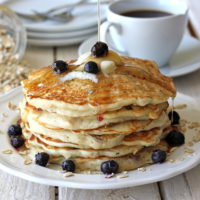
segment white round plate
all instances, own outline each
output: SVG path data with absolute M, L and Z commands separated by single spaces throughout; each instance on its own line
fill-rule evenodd
M 91 34 L 95 34 L 97 31 L 97 26 L 96 26 L 89 28 L 75 31 L 55 32 L 39 32 L 27 31 L 27 34 L 29 38 L 42 39 L 47 39 L 45 38 L 51 39 L 62 38 L 75 37 Z
M 94 34 L 89 34 L 85 35 L 76 37 L 68 38 L 49 39 L 34 39 L 28 38 L 28 44 L 38 46 L 65 46 L 74 44 L 78 44 L 85 40 L 86 39 L 92 36 Z
M 69 31 L 80 30 L 97 25 L 97 7 L 94 3 L 94 5 L 81 6 L 77 6 L 72 10 L 72 14 L 74 17 L 72 20 L 66 23 L 61 23 L 49 20 L 43 21 L 33 22 L 35 21 L 28 20 L 21 18 L 23 23 L 28 30 L 29 31 L 38 31 L 42 32 L 42 31 L 46 32 L 48 31 L 52 32 L 65 31 Z M 37 7 L 35 2 L 37 2 L 34 0 L 21 0 L 19 1 L 9 1 L 9 3 L 5 3 L 8 7 L 15 11 L 20 13 L 24 13 L 27 9 L 28 10 L 26 14 L 30 14 L 31 10 L 33 10 L 33 8 L 38 11 L 47 10 L 48 10 L 45 5 L 44 1 L 38 0 L 37 0 L 38 5 L 42 3 L 42 6 Z M 103 4 L 105 5 L 101 5 L 102 15 L 101 14 L 102 20 L 105 19 L 106 15 L 105 11 L 107 7 L 107 5 Z M 60 1 L 56 1 L 46 0 L 48 2 L 50 2 L 51 7 L 56 7 L 57 3 L 56 5 L 53 4 Z M 63 2 L 68 2 L 64 0 L 63 0 L 59 4 L 59 5 L 66 4 Z M 71 1 L 67 1 L 71 4 L 75 1 L 79 1 L 78 0 L 75 0 Z
M 63 174 L 55 170 L 38 166 L 33 163 L 29 165 L 24 165 L 24 158 L 17 153 L 12 147 L 9 142 L 9 139 L 7 133 L 8 127 L 17 121 L 15 120 L 19 118 L 19 111 L 10 110 L 8 107 L 9 102 L 16 105 L 22 100 L 22 96 L 21 88 L 17 88 L 8 93 L 0 98 L 0 114 L 1 118 L 0 125 L 2 134 L 0 134 L 0 139 L 1 143 L 0 148 L 0 169 L 6 172 L 30 181 L 50 185 L 75 188 L 92 189 L 111 189 L 122 188 L 141 185 L 151 183 L 158 181 L 164 180 L 182 173 L 196 166 L 200 161 L 200 143 L 194 144 L 193 148 L 195 152 L 192 154 L 188 154 L 184 153 L 185 144 L 171 154 L 170 158 L 175 160 L 175 163 L 167 162 L 160 164 L 155 164 L 147 167 L 145 172 L 135 170 L 128 172 L 128 177 L 121 179 L 114 177 L 106 180 L 105 175 L 77 174 L 71 177 L 64 178 Z M 190 97 L 178 93 L 175 99 L 175 104 L 187 104 L 187 108 L 178 111 L 182 119 L 194 122 L 200 122 L 200 104 Z M 194 129 L 189 129 L 185 135 L 187 144 L 195 134 Z M 13 153 L 8 155 L 1 152 L 8 149 L 12 149 Z
M 200 41 L 188 35 L 185 35 L 181 42 L 181 43 L 177 50 L 173 56 L 170 60 L 168 65 L 165 66 L 160 68 L 161 73 L 165 74 L 166 76 L 175 77 L 176 77 L 188 74 L 200 69 Z M 97 38 L 96 37 L 92 37 L 82 43 L 79 48 L 78 51 L 79 56 L 88 51 L 90 51 L 91 47 L 96 43 Z M 110 38 L 109 43 L 111 39 Z

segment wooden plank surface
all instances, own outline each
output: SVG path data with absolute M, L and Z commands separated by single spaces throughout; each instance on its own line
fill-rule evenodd
M 177 91 L 185 94 L 198 99 L 200 98 L 200 83 L 199 79 L 200 75 L 200 70 L 197 71 L 192 73 L 181 77 L 176 77 L 178 78 L 174 79 L 176 87 L 177 87 Z
M 54 58 L 53 48 L 47 48 L 39 47 L 29 46 L 31 47 L 27 47 L 25 55 L 23 60 L 24 60 L 32 67 L 37 68 L 45 66 L 47 66 L 53 62 Z
M 26 181 L 20 178 L 15 177 L 1 172 L 0 175 L 0 199 L 3 200 L 55 200 L 55 188 L 39 184 Z
M 61 60 L 76 59 L 77 59 L 78 55 L 77 50 L 79 45 L 74 45 L 76 46 L 63 47 L 57 48 L 56 52 L 56 56 L 55 56 L 57 60 L 61 59 Z
M 164 181 L 159 184 L 160 186 L 160 190 L 162 195 L 162 199 L 167 200 L 193 200 L 190 189 L 188 186 L 188 184 L 184 176 L 185 175 L 179 175 L 179 176 L 172 178 L 168 180 Z
M 59 190 L 59 200 L 161 200 L 157 184 L 155 183 L 156 184 L 151 184 L 138 187 L 122 189 L 110 190 L 87 190 L 73 189 L 69 189 L 60 187 Z
M 185 172 L 185 177 L 187 181 L 189 189 L 190 189 L 192 198 L 194 200 L 199 200 L 200 198 L 200 186 L 199 188 L 200 184 L 200 165 L 191 170 L 186 173 Z

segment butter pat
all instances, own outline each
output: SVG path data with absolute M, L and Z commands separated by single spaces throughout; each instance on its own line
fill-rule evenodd
M 107 74 L 114 71 L 116 69 L 116 65 L 115 65 L 114 61 L 106 60 L 104 62 L 103 60 L 100 64 L 100 66 L 102 73 Z
M 96 83 L 98 82 L 98 80 L 95 74 L 93 74 L 85 72 L 77 72 L 73 71 L 75 72 L 71 72 L 60 78 L 62 82 L 71 80 L 76 79 L 88 79 Z

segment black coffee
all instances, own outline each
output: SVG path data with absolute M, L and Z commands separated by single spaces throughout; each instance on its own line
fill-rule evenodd
M 121 15 L 129 17 L 144 18 L 150 18 L 163 17 L 172 15 L 173 14 L 164 11 L 156 10 L 129 10 L 131 11 L 126 11 L 122 13 L 121 14 Z

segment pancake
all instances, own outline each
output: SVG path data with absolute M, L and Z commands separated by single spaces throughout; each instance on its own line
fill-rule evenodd
M 34 118 L 31 113 L 25 114 L 25 116 L 22 112 L 22 119 L 25 123 L 28 122 L 31 129 L 34 129 L 34 126 L 32 125 L 33 121 L 38 122 L 36 123 L 40 124 L 40 128 L 41 130 L 43 126 L 46 129 L 54 130 L 56 132 L 55 133 L 59 131 L 64 131 L 67 133 L 74 133 L 96 135 L 102 135 L 117 134 L 121 134 L 125 135 L 143 130 L 149 130 L 156 127 L 161 127 L 165 125 L 165 124 L 169 124 L 170 122 L 166 113 L 162 113 L 162 114 L 158 119 L 152 120 L 135 120 L 123 122 L 116 124 L 112 124 L 94 129 L 82 130 L 67 130 L 60 127 L 57 127 L 57 123 L 55 126 L 50 126 Z
M 131 170 L 148 165 L 148 164 L 152 164 L 152 161 L 151 156 L 153 151 L 157 149 L 164 150 L 162 151 L 168 152 L 169 148 L 166 142 L 162 141 L 160 143 L 153 147 L 146 147 L 142 149 L 139 151 L 134 155 L 132 153 L 124 156 L 119 157 L 115 157 L 101 156 L 94 158 L 74 158 L 73 160 L 76 166 L 76 172 L 93 171 L 100 171 L 100 167 L 102 162 L 109 160 L 114 160 L 118 163 L 119 167 L 118 173 L 119 172 Z M 51 155 L 50 158 L 50 163 L 61 164 L 64 159 L 64 157 Z M 38 153 L 43 151 L 43 149 L 39 147 L 30 147 L 30 155 L 34 160 L 34 155 Z
M 106 149 L 96 150 L 98 149 L 82 149 L 78 148 L 60 147 L 56 147 L 45 143 L 35 136 L 33 135 L 32 134 L 28 140 L 26 140 L 26 146 L 30 148 L 30 147 L 34 147 L 35 148 L 39 147 L 50 155 L 57 156 L 62 156 L 66 159 L 71 159 L 79 157 L 88 158 L 95 158 L 100 156 L 117 157 L 129 154 L 134 154 L 140 150 L 143 146 L 135 145 L 130 146 L 122 145 L 117 146 L 112 148 Z M 58 141 L 56 141 L 53 143 L 57 142 L 58 144 Z
M 79 79 L 77 78 L 63 82 L 62 78 L 70 72 L 76 70 L 79 66 L 70 63 L 68 71 L 61 75 L 55 74 L 50 66 L 38 70 L 30 74 L 27 79 L 22 82 L 24 95 L 27 102 L 37 108 L 48 111 L 71 117 L 89 116 L 99 114 L 110 111 L 118 110 L 125 106 L 132 105 L 144 106 L 150 104 L 159 104 L 167 101 L 169 97 L 175 97 L 176 91 L 172 79 L 161 74 L 155 62 L 127 57 L 118 57 L 122 61 L 117 63 L 117 68 L 106 77 L 102 72 L 94 76 L 98 79 L 98 83 L 88 79 Z M 108 56 L 116 55 L 111 51 L 109 51 Z M 91 56 L 88 60 L 93 59 Z
M 65 146 L 77 148 L 91 148 L 96 149 L 111 148 L 120 144 L 121 144 L 122 141 L 124 137 L 124 135 L 115 135 L 117 134 L 109 135 L 95 135 L 79 134 L 75 134 L 67 132 L 68 133 L 61 131 L 57 132 L 50 130 L 46 131 L 48 132 L 36 131 L 32 131 L 26 124 L 26 129 L 23 131 L 27 130 L 32 133 L 38 137 L 42 140 L 45 140 L 45 138 L 52 138 L 55 140 L 59 140 L 63 142 Z
M 101 149 L 110 148 L 121 145 L 125 145 L 129 146 L 136 145 L 149 146 L 157 144 L 160 140 L 164 136 L 166 131 L 165 132 L 166 127 L 156 128 L 153 129 L 148 131 L 142 131 L 137 133 L 133 133 L 129 135 L 125 136 L 126 135 L 115 135 L 117 134 L 109 135 L 99 135 L 101 136 L 94 135 L 96 136 L 86 135 L 72 134 L 68 136 L 66 136 L 66 134 L 62 132 L 56 133 L 58 134 L 52 133 L 46 134 L 46 132 L 42 133 L 41 133 L 30 131 L 30 128 L 26 126 L 26 127 L 23 128 L 24 135 L 26 139 L 28 139 L 33 135 L 35 136 L 43 142 L 51 146 L 58 147 L 65 147 L 84 148 Z
M 83 117 L 69 117 L 55 113 L 50 113 L 46 111 L 39 109 L 38 109 L 25 103 L 20 104 L 22 115 L 26 115 L 30 114 L 32 118 L 36 119 L 40 122 L 45 124 L 48 126 L 55 126 L 61 128 L 70 130 L 91 129 L 97 128 L 108 124 L 118 123 L 126 121 L 135 120 L 141 120 L 156 119 L 166 110 L 168 106 L 167 102 L 155 105 L 148 105 L 143 107 L 133 106 L 128 106 L 130 107 L 120 109 L 120 110 L 109 112 L 104 113 L 100 115 L 95 115 Z

